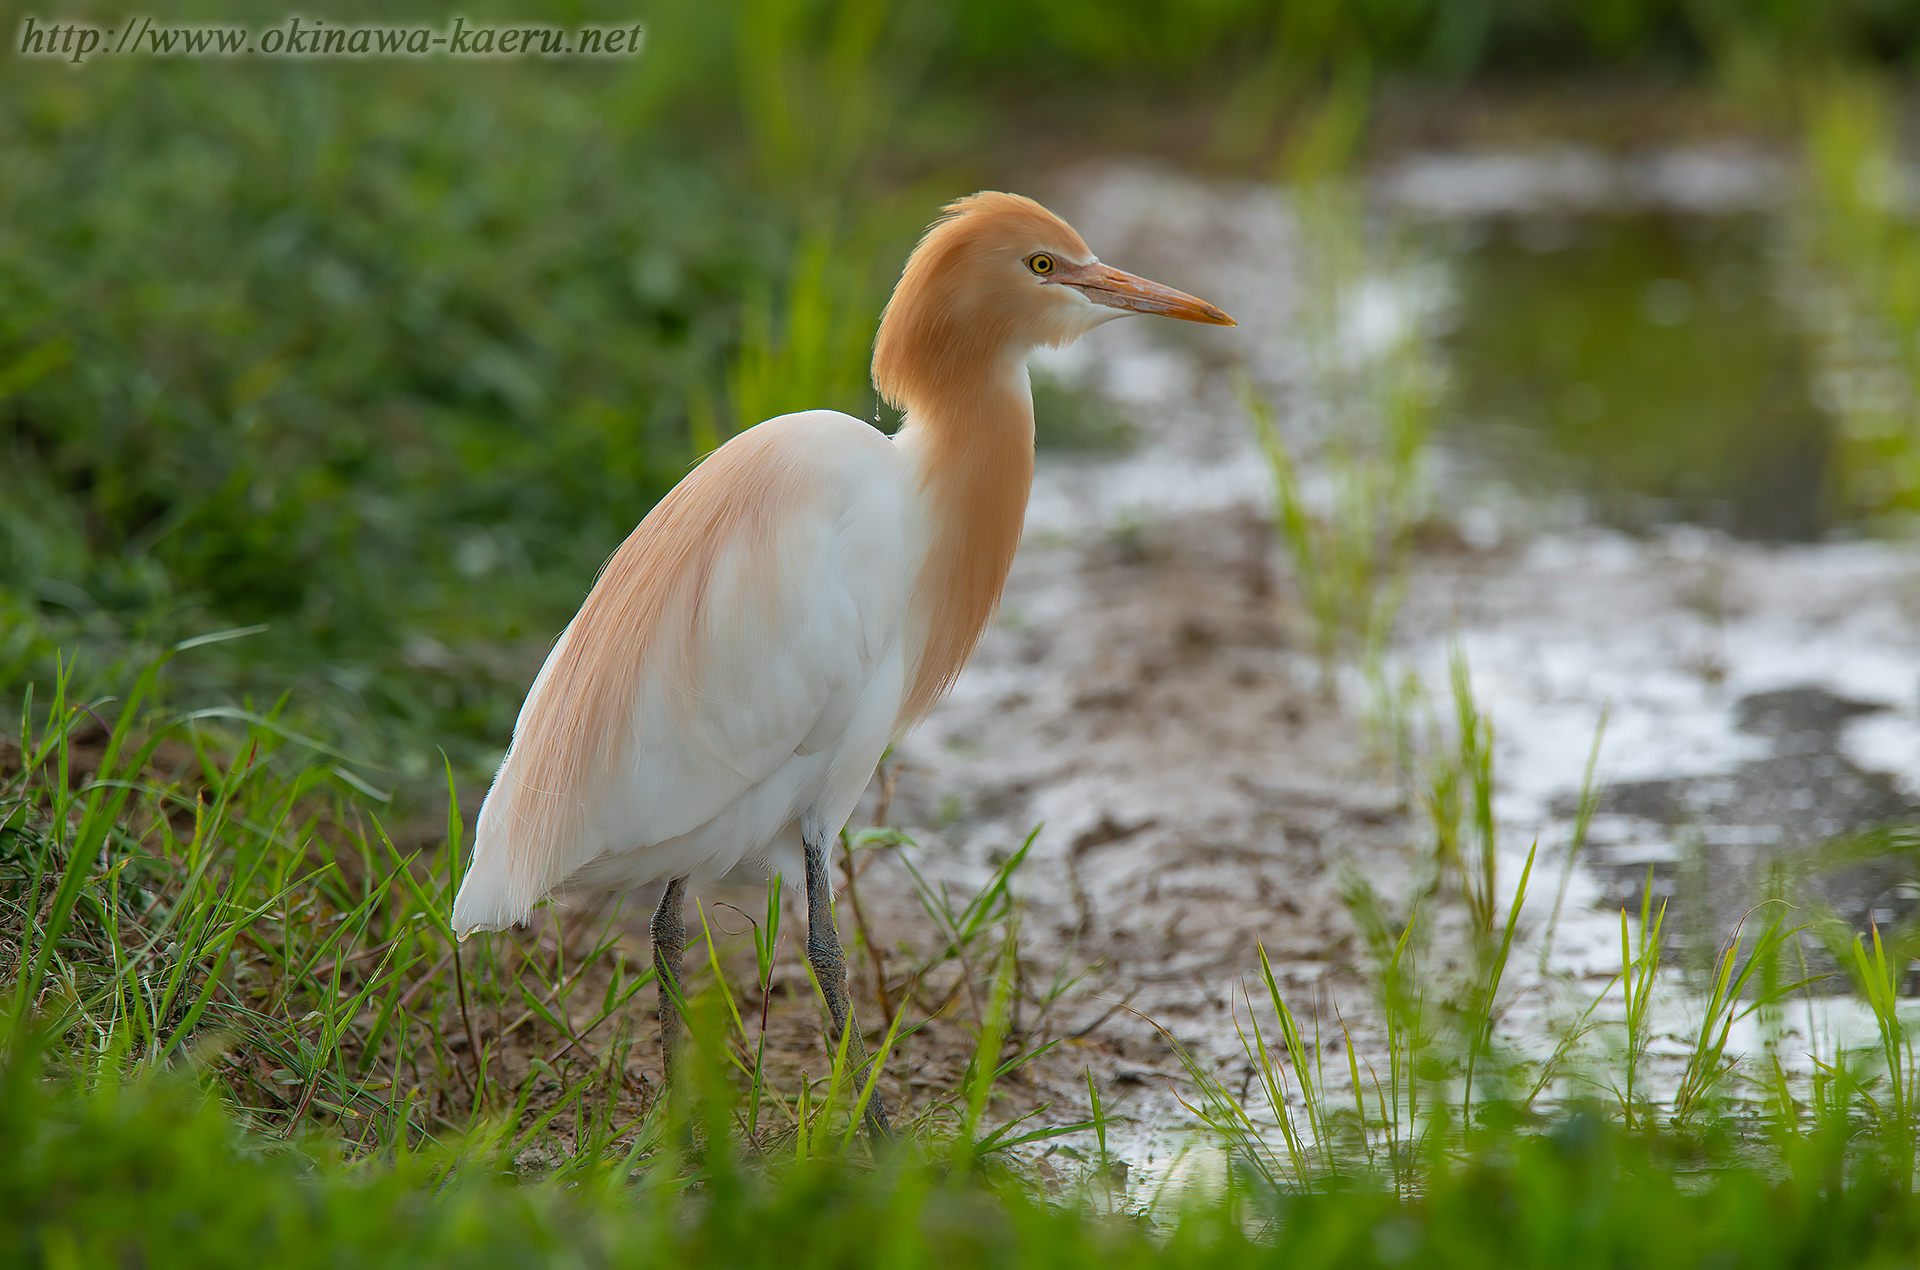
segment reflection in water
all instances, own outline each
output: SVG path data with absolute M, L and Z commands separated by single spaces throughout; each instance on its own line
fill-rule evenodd
M 1450 337 L 1449 435 L 1458 446 L 1522 485 L 1575 489 L 1587 497 L 1597 519 L 1632 530 L 1670 521 L 1698 521 L 1750 539 L 1807 540 L 1819 537 L 1834 518 L 1828 491 L 1829 419 L 1811 403 L 1808 344 L 1778 300 L 1770 224 L 1762 218 L 1636 215 L 1500 218 L 1473 224 L 1456 258 L 1458 305 Z

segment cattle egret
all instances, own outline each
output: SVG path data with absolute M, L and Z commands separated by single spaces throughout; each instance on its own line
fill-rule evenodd
M 827 855 L 889 743 L 926 715 L 954 682 L 997 606 L 1021 533 L 1034 465 L 1034 419 L 1025 359 L 1037 345 L 1065 346 L 1107 320 L 1137 312 L 1233 326 L 1223 311 L 1194 297 L 1102 264 L 1073 229 L 1032 199 L 985 191 L 950 203 L 913 251 L 881 319 L 872 366 L 874 385 L 905 417 L 896 435 L 829 409 L 782 415 L 741 432 L 698 465 L 652 510 L 613 556 L 535 679 L 478 820 L 473 858 L 456 900 L 452 923 L 460 936 L 517 925 L 553 890 L 611 890 L 667 881 L 651 926 L 663 1049 L 672 1079 L 687 887 L 712 881 L 746 861 L 806 882 L 809 960 L 829 1009 L 836 1044 L 851 1020 L 845 960 L 833 922 Z M 884 1136 L 887 1117 L 875 1098 L 868 1128 Z M 848 1051 L 865 1062 L 856 1028 Z

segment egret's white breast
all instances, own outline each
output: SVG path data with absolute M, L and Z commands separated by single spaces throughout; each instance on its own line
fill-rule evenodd
M 904 696 L 908 597 L 926 549 L 927 525 L 905 463 L 890 441 L 866 423 L 834 412 L 816 411 L 769 420 L 752 430 L 756 464 L 777 463 L 785 495 L 773 522 L 682 554 L 703 571 L 697 579 L 663 575 L 656 585 L 690 587 L 687 605 L 647 643 L 622 721 L 625 735 L 606 738 L 615 760 L 599 768 L 581 763 L 577 785 L 558 794 L 579 800 L 572 841 L 515 845 L 561 852 L 569 863 L 549 883 L 585 888 L 634 886 L 665 877 L 715 878 L 744 860 L 784 856 L 802 819 L 834 832 L 845 823 L 891 736 Z M 490 841 L 507 838 L 487 812 L 514 778 L 520 731 L 490 795 L 456 919 L 483 926 L 524 917 L 513 901 L 486 903 Z M 572 641 L 614 638 L 612 631 L 581 626 L 591 600 L 548 662 Z M 544 669 L 521 715 L 524 724 L 539 693 L 555 691 Z M 704 497 L 727 498 L 731 490 L 716 475 Z M 797 880 L 797 860 L 775 864 Z

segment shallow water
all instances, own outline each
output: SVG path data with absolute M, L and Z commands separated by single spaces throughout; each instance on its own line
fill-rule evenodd
M 1782 302 L 1774 220 L 1762 214 L 1706 215 L 1641 210 L 1621 213 L 1537 213 L 1479 219 L 1446 234 L 1456 291 L 1451 327 L 1443 342 L 1450 369 L 1443 438 L 1468 462 L 1533 494 L 1571 492 L 1583 499 L 1587 520 L 1636 531 L 1674 522 L 1699 523 L 1747 540 L 1810 541 L 1824 536 L 1845 513 L 1829 494 L 1831 420 L 1813 403 L 1811 351 L 1796 315 Z

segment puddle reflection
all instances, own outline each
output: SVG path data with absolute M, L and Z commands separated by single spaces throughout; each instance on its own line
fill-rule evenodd
M 1637 212 L 1633 214 L 1488 218 L 1458 230 L 1454 324 L 1446 340 L 1451 367 L 1446 436 L 1464 458 L 1527 490 L 1576 490 L 1599 521 L 1634 531 L 1677 520 L 1703 524 L 1749 539 L 1807 541 L 1824 536 L 1841 516 L 1828 491 L 1832 422 L 1813 402 L 1813 352 L 1795 317 L 1780 301 L 1773 226 L 1759 215 L 1712 217 Z

